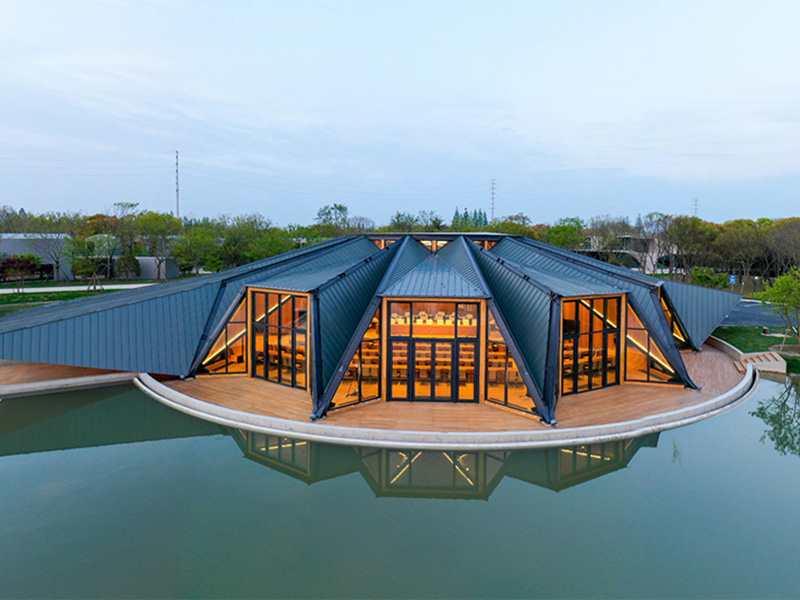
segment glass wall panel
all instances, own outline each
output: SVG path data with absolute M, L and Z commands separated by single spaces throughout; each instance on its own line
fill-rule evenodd
M 332 408 L 339 408 L 380 397 L 380 307 L 373 317 L 335 394 L 333 400 Z
M 359 403 L 359 374 L 361 366 L 360 356 L 360 352 L 357 350 L 334 396 L 333 401 L 332 408 L 339 408 Z
M 238 306 L 213 345 L 210 351 L 197 370 L 199 374 L 230 374 L 247 372 L 247 350 L 248 346 L 247 323 L 247 303 L 245 298 Z
M 489 342 L 487 346 L 487 399 L 493 401 L 501 403 L 505 403 L 505 377 L 507 354 L 506 345 L 494 342 Z
M 253 297 L 254 306 L 253 315 L 253 323 L 262 323 L 266 321 L 266 298 L 265 294 L 254 294 Z
M 453 356 L 454 354 L 452 341 L 436 342 L 433 347 L 434 351 L 433 362 L 433 370 L 434 386 L 433 391 L 435 400 L 453 400 L 453 379 L 454 369 L 458 367 L 457 361 L 454 366 Z
M 597 389 L 619 382 L 617 358 L 619 338 L 619 296 L 611 298 L 584 298 L 565 300 L 562 305 L 562 333 L 561 394 L 564 395 Z
M 488 310 L 488 340 L 491 342 L 504 342 L 502 335 L 493 315 Z
M 394 364 L 390 376 L 392 382 L 390 399 L 416 399 L 450 401 L 477 401 L 475 367 L 477 360 L 478 346 L 476 341 L 479 324 L 480 305 L 476 303 L 465 303 L 426 301 L 414 302 L 389 302 L 390 324 L 390 345 L 395 353 L 394 342 L 402 342 L 407 350 L 407 365 Z M 399 389 L 398 393 L 407 394 L 399 397 L 395 392 L 394 382 L 405 381 L 408 387 Z M 459 351 L 459 340 L 472 340 Z M 405 316 L 410 316 L 410 322 L 406 325 Z
M 280 323 L 282 327 L 292 328 L 294 323 L 292 297 L 288 295 L 282 295 L 281 298 Z
M 431 384 L 432 344 L 430 342 L 416 341 L 414 344 L 414 393 L 416 398 L 424 399 L 428 399 L 432 397 Z
M 306 314 L 307 300 L 305 296 L 252 291 L 253 309 L 252 313 L 254 337 L 253 348 L 253 375 L 274 382 L 295 387 L 306 388 L 306 360 L 307 330 L 299 324 L 306 325 Z
M 508 358 L 507 381 L 508 399 L 507 406 L 529 411 L 533 408 L 532 398 L 528 397 L 528 392 L 516 363 L 509 352 Z
M 476 379 L 475 375 L 477 348 L 475 343 L 460 342 L 458 348 L 458 400 L 473 401 L 477 400 L 476 391 Z
M 681 349 L 690 348 L 691 346 L 683 329 L 671 306 L 666 300 L 664 296 L 661 296 L 661 300 L 662 308 L 666 317 L 674 338 L 677 347 Z
M 476 338 L 478 335 L 478 305 L 474 304 L 460 304 L 458 306 L 458 337 L 462 338 L 467 337 Z
M 304 296 L 295 296 L 294 299 L 295 306 L 294 307 L 294 320 L 293 327 L 298 328 L 305 329 L 307 328 L 308 312 L 308 299 Z
M 641 322 L 629 303 L 627 310 L 627 317 L 628 321 L 626 347 L 627 354 L 625 379 L 629 381 L 655 382 L 666 383 L 680 383 L 681 381 L 674 369 L 667 361 L 665 357 Z
M 390 304 L 390 336 L 401 336 L 405 337 L 411 335 L 411 303 L 396 303 L 394 302 Z
M 391 380 L 390 382 L 392 399 L 408 399 L 408 349 L 409 343 L 402 341 L 392 341 L 390 346 L 391 356 Z
M 363 342 L 361 348 L 362 355 L 361 392 L 361 399 L 366 401 L 380 397 L 380 340 L 375 339 Z
M 532 398 L 529 394 L 519 369 L 498 329 L 493 335 L 501 341 L 494 341 L 490 338 L 487 343 L 487 352 L 486 395 L 487 401 L 496 403 L 530 413 L 536 413 L 535 405 Z M 492 337 L 491 325 L 494 321 L 494 317 L 489 313 L 489 326 L 487 334 Z
M 279 324 L 280 305 L 279 301 L 280 295 L 271 292 L 267 297 L 267 319 L 270 326 L 278 326 Z
M 254 375 L 257 377 L 265 378 L 265 335 L 264 328 L 258 328 L 254 326 L 254 343 L 253 347 L 254 355 Z
M 456 334 L 455 317 L 456 307 L 455 303 L 414 302 L 412 314 L 412 336 L 423 338 L 454 338 Z

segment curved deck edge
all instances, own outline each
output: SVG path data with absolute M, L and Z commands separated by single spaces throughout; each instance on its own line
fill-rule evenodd
M 303 422 L 243 412 L 215 405 L 178 392 L 159 382 L 146 373 L 140 373 L 133 382 L 143 393 L 172 408 L 195 417 L 230 427 L 329 444 L 390 448 L 411 448 L 423 450 L 510 450 L 587 444 L 627 439 L 683 426 L 721 414 L 736 407 L 751 395 L 759 378 L 758 371 L 749 364 L 745 375 L 738 385 L 722 395 L 693 406 L 629 421 L 585 427 L 506 432 L 448 432 L 391 430 L 336 426 L 318 422 Z

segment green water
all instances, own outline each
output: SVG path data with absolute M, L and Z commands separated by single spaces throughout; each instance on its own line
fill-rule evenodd
M 0 402 L 0 597 L 798 597 L 800 593 L 800 432 L 800 403 L 796 387 L 765 380 L 747 403 L 720 417 L 648 438 L 600 446 L 511 453 L 417 453 L 412 450 L 382 451 L 299 443 L 233 432 L 172 412 L 129 387 Z

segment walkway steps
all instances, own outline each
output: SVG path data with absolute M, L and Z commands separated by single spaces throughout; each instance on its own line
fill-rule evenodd
M 736 368 L 740 373 L 745 373 L 747 369 L 747 364 L 752 364 L 755 369 L 763 372 L 786 373 L 787 369 L 786 361 L 776 352 L 768 351 L 770 352 L 758 352 L 743 354 L 740 360 L 733 361 Z

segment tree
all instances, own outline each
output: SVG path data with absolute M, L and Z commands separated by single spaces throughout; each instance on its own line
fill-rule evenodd
M 434 211 L 423 210 L 419 212 L 416 220 L 419 226 L 425 231 L 429 232 L 436 231 L 440 231 L 445 228 L 446 225 L 441 217 Z
M 218 250 L 218 257 L 224 267 L 228 268 L 242 265 L 251 261 L 253 245 L 257 242 L 260 236 L 269 230 L 272 226 L 271 222 L 260 214 L 256 213 L 248 215 L 240 215 L 232 218 L 223 217 L 217 221 L 220 231 L 222 242 Z
M 4 273 L 5 277 L 15 279 L 17 282 L 16 291 L 20 293 L 24 292 L 25 284 L 25 279 L 35 274 L 40 265 L 38 259 L 32 255 L 12 255 L 14 256 L 4 258 L 0 263 L 0 270 Z
M 68 240 L 70 236 L 76 235 L 83 222 L 82 217 L 76 213 L 46 213 L 39 216 L 29 217 L 28 222 L 28 232 L 24 235 L 30 243 L 31 248 L 40 255 L 50 260 L 53 264 L 55 281 L 61 281 L 62 269 L 68 248 Z
M 418 224 L 417 218 L 413 214 L 404 212 L 396 212 L 391 218 L 388 227 L 388 231 L 403 232 L 409 232 L 414 231 Z
M 98 258 L 96 244 L 99 236 L 93 236 L 89 238 L 81 237 L 77 236 L 69 239 L 67 247 L 67 259 L 71 265 L 73 275 L 85 280 L 88 279 L 88 289 L 90 290 L 99 288 L 99 274 L 104 265 L 102 258 Z
M 264 259 L 293 249 L 296 247 L 294 240 L 290 233 L 281 229 L 276 227 L 272 227 L 265 231 L 261 232 L 251 245 L 245 255 L 247 262 L 251 262 Z
M 725 273 L 716 273 L 711 267 L 702 267 L 694 266 L 689 276 L 689 283 L 700 286 L 718 289 L 725 289 L 728 285 L 728 279 Z
M 375 229 L 375 222 L 371 218 L 362 216 L 353 216 L 350 220 L 349 225 L 349 229 L 354 232 L 358 232 L 360 233 L 374 231 Z
M 172 246 L 177 236 L 182 231 L 182 222 L 171 214 L 165 213 L 147 212 L 138 216 L 136 220 L 140 238 L 147 252 L 155 258 L 156 268 L 156 277 L 159 279 L 167 277 L 162 271 L 164 263 L 171 253 Z
M 670 245 L 667 236 L 673 217 L 659 212 L 651 212 L 637 219 L 637 229 L 640 235 L 646 240 L 647 250 L 644 260 L 640 261 L 640 272 L 655 274 L 662 259 L 670 253 Z M 670 272 L 674 269 L 674 261 L 670 261 Z
M 766 290 L 756 295 L 764 304 L 769 303 L 773 312 L 781 318 L 787 327 L 796 337 L 800 337 L 800 269 L 793 267 L 786 274 L 776 279 L 773 285 L 765 284 Z
M 773 443 L 777 452 L 783 455 L 790 454 L 800 456 L 800 390 L 797 383 L 788 378 L 784 381 L 784 389 L 775 397 L 765 401 L 759 401 L 757 408 L 749 414 L 761 419 L 769 428 L 762 436 L 760 440 L 763 444 L 766 438 L 770 439 Z
M 118 238 L 123 254 L 135 254 L 134 248 L 137 235 L 139 233 L 137 227 L 137 220 L 141 213 L 138 209 L 138 203 L 118 202 L 113 205 L 113 211 L 114 219 L 109 224 L 111 230 L 107 232 L 114 235 Z
M 334 204 L 324 206 L 318 210 L 316 218 L 316 223 L 321 229 L 326 237 L 336 237 L 346 233 L 349 225 L 348 209 L 347 205 L 334 203 Z
M 124 254 L 117 258 L 115 265 L 116 272 L 127 280 L 129 280 L 133 277 L 139 277 L 141 273 L 141 268 L 139 260 L 132 254 L 128 253 L 129 254 Z
M 683 282 L 687 280 L 692 268 L 697 265 L 707 265 L 713 257 L 713 245 L 718 233 L 717 227 L 694 216 L 677 216 L 672 221 L 667 236 L 668 242 L 674 246 L 675 257 L 683 271 Z
M 768 247 L 771 253 L 775 258 L 777 269 L 777 274 L 782 274 L 786 272 L 793 266 L 800 265 L 800 217 L 794 217 L 779 220 L 774 223 L 774 230 L 768 241 Z
M 759 260 L 762 260 L 767 251 L 766 226 L 760 226 L 751 220 L 740 219 L 724 223 L 723 228 L 715 241 L 718 251 L 732 269 L 740 275 L 742 293 L 744 293 L 746 282 L 750 277 L 753 269 Z
M 561 219 L 547 231 L 547 242 L 555 246 L 570 250 L 574 250 L 583 246 L 585 242 L 584 227 L 583 221 L 577 217 L 570 217 Z
M 633 229 L 626 218 L 613 218 L 606 215 L 592 217 L 589 224 L 588 232 L 591 237 L 591 249 L 597 253 L 601 259 L 607 262 L 611 262 L 617 252 L 621 247 L 621 237 L 632 234 Z
M 506 216 L 501 219 L 495 219 L 485 228 L 489 231 L 522 236 L 534 239 L 539 239 L 537 232 L 531 223 L 530 219 L 522 213 L 517 213 L 519 214 Z
M 182 273 L 194 272 L 198 274 L 203 267 L 207 266 L 208 261 L 219 247 L 220 241 L 217 225 L 206 219 L 193 225 L 180 237 L 173 243 L 173 254 Z

